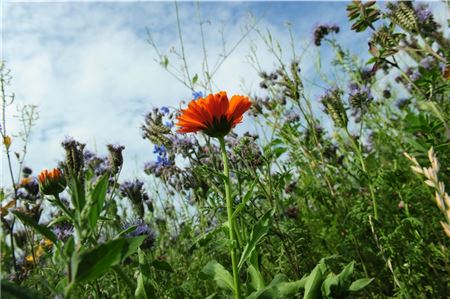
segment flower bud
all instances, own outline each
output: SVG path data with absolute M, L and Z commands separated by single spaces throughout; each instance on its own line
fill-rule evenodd
M 3 141 L 4 144 L 7 149 L 9 149 L 10 146 L 12 142 L 12 140 L 10 136 L 4 136 Z
M 43 194 L 48 195 L 56 195 L 60 193 L 65 189 L 66 185 L 66 181 L 64 176 L 61 170 L 55 167 L 52 171 L 44 170 L 38 175 L 39 185 L 40 190 Z

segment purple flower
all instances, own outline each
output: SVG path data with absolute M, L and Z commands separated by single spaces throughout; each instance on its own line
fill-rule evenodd
M 122 196 L 127 197 L 133 202 L 138 203 L 138 202 L 142 202 L 142 196 L 144 192 L 143 188 L 144 184 L 143 182 L 137 179 L 133 180 L 135 181 L 126 181 L 122 183 L 119 189 L 120 193 L 121 192 Z
M 85 162 L 88 164 L 96 157 L 95 153 L 89 150 L 85 150 L 84 153 L 83 152 Z
M 135 221 L 135 222 L 124 225 L 124 229 L 127 229 L 133 226 L 136 226 L 135 230 L 125 235 L 126 238 L 128 238 L 140 236 L 146 236 L 146 237 L 141 245 L 142 250 L 143 249 L 147 249 L 152 248 L 155 242 L 155 233 L 150 227 L 150 226 L 145 223 L 143 219 L 139 219 Z
M 411 80 L 414 81 L 418 80 L 421 76 L 420 72 L 418 71 L 414 71 L 410 77 Z
M 424 58 L 419 62 L 419 65 L 428 70 L 432 69 L 433 65 L 435 61 L 432 56 L 428 56 Z
M 333 32 L 335 33 L 339 33 L 340 29 L 338 25 L 333 24 L 329 24 L 329 25 L 317 25 L 314 31 L 314 43 L 316 46 L 320 46 L 323 38 L 329 34 Z
M 419 21 L 420 22 L 425 22 L 432 16 L 432 12 L 431 11 L 426 4 L 419 4 L 415 10 L 416 12 L 417 18 Z
M 66 241 L 69 237 L 73 235 L 73 226 L 67 223 L 57 223 L 53 229 L 53 233 L 54 232 L 58 240 Z

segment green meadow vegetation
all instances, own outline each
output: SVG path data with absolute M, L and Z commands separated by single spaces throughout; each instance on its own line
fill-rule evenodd
M 66 157 L 58 164 L 38 171 L 26 165 L 27 143 L 38 120 L 38 106 L 18 106 L 18 116 L 23 126 L 21 132 L 10 132 L 6 117 L 15 112 L 14 94 L 9 87 L 15 71 L 1 63 L 2 134 L 3 166 L 9 175 L 1 188 L 1 298 L 251 298 L 448 298 L 450 291 L 450 165 L 450 42 L 443 33 L 449 24 L 438 24 L 426 4 L 419 2 L 395 2 L 381 3 L 352 1 L 347 6 L 348 21 L 354 36 L 369 32 L 371 37 L 367 45 L 369 56 L 351 52 L 339 39 L 340 27 L 324 23 L 316 27 L 309 46 L 317 49 L 318 57 L 315 69 L 321 80 L 314 81 L 301 69 L 303 54 L 295 52 L 295 33 L 290 29 L 292 49 L 283 49 L 271 33 L 260 29 L 256 23 L 244 30 L 238 44 L 249 37 L 250 32 L 263 41 L 267 49 L 252 47 L 248 57 L 260 79 L 260 88 L 234 95 L 216 90 L 215 73 L 233 52 L 234 44 L 222 54 L 217 64 L 208 63 L 203 26 L 199 47 L 204 54 L 203 73 L 192 74 L 184 51 L 182 29 L 178 21 L 180 47 L 165 55 L 149 33 L 149 44 L 162 68 L 170 73 L 192 93 L 192 100 L 177 107 L 158 107 L 148 112 L 139 129 L 155 157 L 143 167 L 147 181 L 120 177 L 127 145 L 106 144 L 109 156 L 103 157 L 90 150 L 90 146 L 69 137 L 61 142 Z M 272 69 L 260 69 L 258 50 L 272 53 L 276 66 Z M 325 48 L 333 53 L 330 65 L 324 66 L 319 52 Z M 243 127 L 252 128 L 243 134 Z

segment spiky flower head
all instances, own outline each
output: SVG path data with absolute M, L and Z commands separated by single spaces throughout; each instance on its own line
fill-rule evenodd
M 77 141 L 72 138 L 68 137 L 61 143 L 66 152 L 66 158 L 63 164 L 64 171 L 68 178 L 72 176 L 76 177 L 84 186 L 84 149 L 85 145 Z
M 143 188 L 144 184 L 141 180 L 136 179 L 133 181 L 126 181 L 122 183 L 119 189 L 122 196 L 127 197 L 131 202 L 138 215 L 142 218 L 144 215 L 144 201 L 148 200 L 148 196 Z
M 122 152 L 125 148 L 124 146 L 115 144 L 108 144 L 107 146 L 109 153 L 109 164 L 111 168 L 111 170 L 113 174 L 117 174 L 121 168 L 123 164 L 123 159 Z
M 339 88 L 335 88 L 327 91 L 320 99 L 321 103 L 324 105 L 325 111 L 332 119 L 335 125 L 336 126 L 342 128 L 347 128 L 348 118 L 341 98 L 342 96 L 342 92 Z

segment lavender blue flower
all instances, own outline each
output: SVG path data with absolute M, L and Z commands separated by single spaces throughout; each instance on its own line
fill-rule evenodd
M 195 90 L 192 94 L 192 95 L 194 98 L 196 100 L 203 97 L 203 93 L 201 91 L 197 92 Z
M 415 10 L 416 12 L 417 18 L 419 21 L 420 22 L 426 22 L 432 15 L 432 13 L 427 4 L 421 4 L 417 6 Z
M 54 232 L 58 240 L 65 241 L 71 236 L 73 235 L 74 229 L 73 231 L 73 226 L 67 223 L 59 223 L 58 225 L 57 223 L 53 229 L 53 233 Z
M 414 81 L 418 80 L 421 76 L 420 72 L 416 70 L 417 71 L 414 71 L 410 77 L 411 80 Z
M 163 105 L 160 109 L 161 114 L 165 116 L 166 115 L 168 115 L 170 111 L 168 107 L 164 106 Z
M 145 223 L 143 219 L 139 219 L 132 223 L 125 224 L 123 228 L 127 229 L 133 226 L 137 226 L 135 230 L 125 235 L 126 238 L 128 238 L 140 236 L 146 236 L 146 237 L 141 245 L 142 250 L 143 249 L 149 249 L 153 247 L 154 246 L 156 237 L 155 236 L 155 232 L 151 229 L 149 225 Z
M 174 122 L 172 121 L 166 121 L 165 123 L 164 121 L 164 126 L 169 127 L 167 128 L 172 128 L 174 126 Z
M 432 69 L 435 62 L 435 61 L 432 56 L 428 56 L 424 58 L 419 62 L 419 65 L 428 70 Z
M 163 156 L 167 154 L 167 153 L 166 149 L 164 145 L 154 145 L 153 153 L 157 154 L 161 156 Z

